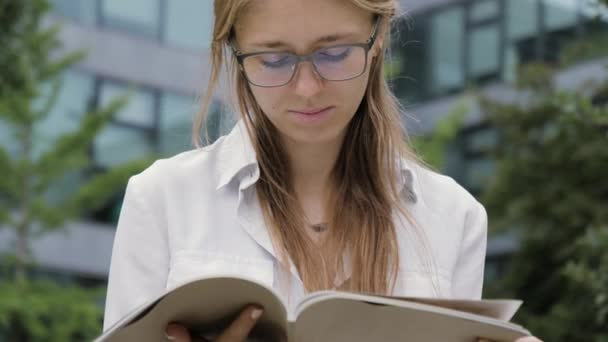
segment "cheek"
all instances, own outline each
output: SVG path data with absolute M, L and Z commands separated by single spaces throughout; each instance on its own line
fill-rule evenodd
M 276 117 L 283 107 L 284 107 L 282 99 L 285 99 L 286 97 L 283 90 L 278 88 L 268 88 L 252 87 L 251 91 L 257 103 L 265 114 L 270 118 Z
M 356 111 L 364 96 L 368 85 L 369 74 L 365 72 L 365 74 L 356 79 L 344 83 L 339 91 L 340 93 L 340 104 L 352 112 Z

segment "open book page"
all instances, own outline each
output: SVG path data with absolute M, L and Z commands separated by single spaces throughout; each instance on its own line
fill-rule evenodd
M 198 331 L 213 335 L 220 332 L 232 322 L 247 304 L 258 304 L 263 306 L 265 310 L 253 333 L 262 336 L 274 336 L 264 340 L 275 340 L 274 335 L 284 335 L 288 329 L 286 308 L 274 291 L 250 279 L 217 276 L 212 278 L 196 280 L 175 288 L 146 307 L 139 308 L 139 312 L 131 313 L 129 320 L 122 320 L 119 327 L 110 329 L 96 341 L 109 341 L 113 342 L 130 341 L 160 341 L 164 335 L 164 329 L 169 322 L 180 322 L 193 331 Z
M 324 292 L 309 295 L 299 305 L 296 312 L 297 320 L 290 332 L 290 340 L 315 341 L 330 340 L 336 342 L 347 341 L 351 342 L 377 340 L 448 341 L 472 341 L 479 337 L 484 337 L 494 340 L 503 340 L 508 341 L 529 335 L 528 331 L 517 325 L 497 319 L 428 304 L 383 297 L 340 292 Z
M 514 315 L 523 303 L 521 300 L 493 299 L 472 300 L 462 299 L 433 298 L 380 296 L 384 298 L 412 302 L 427 304 L 474 314 L 489 317 L 508 322 Z M 330 291 L 319 291 L 307 295 L 300 303 L 301 306 L 310 301 L 315 301 L 321 298 L 339 297 L 348 292 Z M 359 296 L 368 296 L 364 294 L 355 294 Z M 370 295 L 371 298 L 379 296 Z M 295 316 L 297 313 L 291 313 Z M 295 311 L 299 311 L 298 307 Z
M 390 298 L 407 301 L 427 304 L 475 314 L 493 318 L 504 321 L 510 321 L 522 304 L 522 300 L 507 300 L 503 299 L 481 300 L 452 299 L 430 298 L 395 297 L 387 297 Z
M 112 342 L 162 340 L 165 326 L 171 322 L 179 322 L 194 331 L 212 339 L 227 327 L 247 304 L 258 304 L 264 307 L 264 313 L 254 328 L 252 339 L 262 341 L 283 341 L 286 335 L 289 341 L 310 341 L 357 342 L 402 340 L 406 337 L 414 341 L 472 341 L 476 335 L 496 340 L 511 340 L 526 335 L 527 331 L 519 326 L 497 319 L 513 315 L 506 308 L 511 301 L 480 301 L 468 301 L 413 298 L 392 298 L 334 291 L 315 292 L 303 298 L 288 319 L 287 309 L 276 292 L 252 279 L 219 276 L 195 280 L 174 288 L 135 310 L 96 340 Z M 470 313 L 489 313 L 488 317 Z M 465 308 L 467 312 L 453 310 Z

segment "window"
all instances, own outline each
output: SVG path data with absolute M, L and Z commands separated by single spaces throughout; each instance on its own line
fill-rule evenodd
M 549 31 L 557 30 L 574 26 L 577 24 L 578 12 L 578 0 L 544 0 L 545 8 L 545 28 Z
M 61 75 L 60 79 L 62 83 L 58 93 L 55 104 L 42 120 L 35 124 L 33 137 L 32 156 L 35 160 L 53 148 L 59 139 L 67 134 L 75 133 L 81 126 L 82 120 L 89 111 L 89 105 L 93 95 L 94 83 L 93 77 L 86 73 L 74 70 L 69 70 Z M 46 201 L 50 202 L 65 199 L 67 195 L 77 190 L 80 184 L 81 174 L 78 170 L 71 170 L 58 177 L 49 187 L 44 195 Z M 51 95 L 51 83 L 44 83 L 41 88 L 41 96 L 32 104 L 36 110 L 41 110 L 42 106 L 46 105 Z M 11 132 L 7 132 L 7 139 L 14 139 Z M 0 132 L 0 137 L 4 140 L 4 132 Z M 13 150 L 9 149 L 10 154 L 21 150 Z M 6 146 L 4 142 L 0 141 L 1 146 Z
M 187 96 L 170 93 L 167 93 L 162 95 L 160 110 L 161 114 L 160 121 L 160 134 L 159 149 L 161 154 L 165 156 L 173 155 L 191 148 L 191 127 L 195 113 L 197 112 L 198 108 L 194 97 Z
M 74 71 L 67 71 L 62 78 L 63 83 L 61 89 L 58 94 L 57 101 L 49 114 L 35 129 L 36 142 L 34 146 L 34 155 L 40 155 L 60 137 L 66 133 L 73 132 L 78 129 L 83 116 L 87 113 L 89 104 L 93 94 L 93 77 L 85 73 Z M 45 93 L 49 93 L 51 87 L 43 87 Z
M 399 24 L 397 39 L 392 40 L 392 47 L 391 56 L 386 56 L 394 73 L 390 82 L 397 97 L 405 103 L 409 103 L 422 100 L 428 95 L 428 54 L 427 38 L 428 28 L 428 20 L 423 15 L 414 22 L 415 26 L 411 27 L 407 21 L 400 21 Z
M 480 1 L 473 3 L 471 8 L 470 17 L 472 21 L 477 22 L 485 20 L 494 18 L 498 15 L 499 11 L 498 4 L 496 0 L 486 0 L 484 1 Z M 529 1 L 531 0 L 524 0 Z
M 500 45 L 499 16 L 499 8 L 497 0 L 482 0 L 473 2 L 469 10 L 468 55 L 468 78 L 477 81 L 484 81 L 497 76 L 500 63 L 499 56 Z
M 517 75 L 517 70 L 520 65 L 538 58 L 537 51 L 537 47 L 539 36 L 539 23 L 538 19 L 539 3 L 537 0 L 510 0 L 505 2 L 506 10 L 505 16 L 506 26 L 507 45 L 505 48 L 505 61 L 503 71 L 503 79 L 507 81 L 514 82 Z
M 213 2 L 208 0 L 181 0 L 179 1 L 167 1 L 166 26 L 165 38 L 170 44 L 174 44 L 183 47 L 197 50 L 209 47 L 212 36 L 213 24 Z
M 98 165 L 105 167 L 110 167 L 119 165 L 131 161 L 149 156 L 153 151 L 153 144 L 148 133 L 146 131 L 134 129 L 129 127 L 125 127 L 114 124 L 109 124 L 100 134 L 96 139 L 95 150 L 95 158 Z
M 506 18 L 507 38 L 512 41 L 528 38 L 538 33 L 538 2 L 534 0 L 509 0 L 505 2 L 506 10 Z
M 469 56 L 469 68 L 470 74 L 473 79 L 481 78 L 497 74 L 499 67 L 499 30 L 497 25 L 486 25 L 473 29 L 470 35 L 470 46 L 471 50 Z
M 116 121 L 137 126 L 149 128 L 154 127 L 154 96 L 152 92 L 141 89 L 136 89 L 132 90 L 128 86 L 117 83 L 107 82 L 103 82 L 100 89 L 100 104 L 108 104 L 114 99 L 126 94 L 129 96 L 127 105 L 119 112 L 115 118 Z
M 136 89 L 131 91 L 128 104 L 117 113 L 115 119 L 104 128 L 95 141 L 95 158 L 98 165 L 103 166 L 114 166 L 129 161 L 145 157 L 155 151 L 155 143 L 152 139 L 155 128 L 155 117 L 154 94 L 150 91 L 142 89 Z M 113 83 L 105 82 L 101 84 L 99 98 L 101 107 L 108 105 L 116 97 L 129 92 L 129 87 Z
M 464 43 L 464 10 L 461 8 L 453 8 L 436 14 L 431 20 L 430 26 L 431 34 L 431 41 L 430 45 L 431 55 L 431 76 L 433 93 L 440 93 L 452 90 L 457 89 L 463 86 L 465 79 L 462 60 Z
M 468 189 L 472 191 L 470 192 L 478 193 L 485 188 L 491 176 L 494 172 L 494 163 L 491 159 L 485 158 L 474 158 L 476 159 L 467 160 L 466 165 L 467 163 L 464 183 Z
M 468 152 L 473 153 L 487 153 L 497 146 L 498 142 L 498 138 L 497 131 L 494 129 L 484 128 L 486 129 L 480 129 L 470 133 L 467 138 L 467 144 L 466 148 Z
M 484 124 L 467 131 L 463 136 L 464 142 L 463 148 L 464 166 L 464 176 L 462 180 L 466 187 L 474 193 L 478 193 L 485 188 L 489 179 L 494 172 L 495 165 L 493 159 L 489 158 L 488 154 L 495 148 L 498 143 L 498 132 L 493 128 Z
M 159 0 L 131 0 L 127 1 L 121 0 L 101 0 L 101 12 L 103 25 L 109 27 L 151 37 L 158 37 L 159 28 L 160 4 Z
M 63 16 L 79 22 L 92 25 L 96 24 L 96 0 L 80 0 L 76 1 L 72 0 L 50 0 L 51 4 L 53 7 L 53 11 Z
M 559 62 L 564 48 L 568 45 L 576 41 L 579 37 L 577 32 L 579 7 L 578 9 L 578 0 L 544 0 L 544 26 L 546 33 L 546 45 L 543 58 L 548 61 L 553 62 Z

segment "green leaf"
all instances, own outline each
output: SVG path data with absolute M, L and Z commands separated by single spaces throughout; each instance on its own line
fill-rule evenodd
M 4 281 L 0 282 L 0 336 L 9 341 L 39 341 L 43 342 L 60 341 L 88 341 L 93 339 L 101 332 L 102 310 L 98 303 L 102 300 L 104 293 L 103 288 L 82 289 L 70 284 L 56 284 L 43 280 L 37 280 L 21 283 Z
M 109 170 L 93 177 L 86 183 L 79 187 L 79 191 L 68 198 L 62 206 L 66 212 L 73 216 L 98 209 L 103 205 L 111 198 L 124 189 L 130 177 L 141 172 L 153 162 L 154 158 L 150 158 L 133 161 Z
M 40 77 L 40 81 L 45 81 L 49 79 L 55 78 L 56 76 L 61 74 L 65 71 L 70 67 L 84 59 L 87 56 L 86 51 L 77 51 L 69 54 L 65 56 L 61 59 L 53 62 L 48 65 L 45 70 L 42 70 Z
M 11 223 L 10 216 L 8 209 L 1 206 L 0 207 L 0 229 L 1 229 L 3 225 L 8 223 L 9 224 Z
M 12 162 L 10 157 L 7 151 L 0 145 L 0 173 L 3 177 L 0 177 L 0 194 L 4 194 L 8 196 L 14 196 L 14 173 L 13 168 L 11 164 Z
M 30 211 L 32 219 L 40 223 L 40 226 L 43 231 L 55 229 L 61 226 L 69 218 L 66 213 L 62 211 L 58 208 L 54 206 L 47 204 L 48 201 L 44 198 L 40 197 L 33 200 L 30 206 Z
M 525 104 L 505 104 L 485 98 L 481 99 L 482 107 L 493 127 L 500 132 L 500 142 L 492 154 L 497 166 L 492 184 L 484 190 L 483 201 L 489 212 L 491 229 L 504 228 L 517 232 L 520 238 L 520 245 L 507 265 L 507 271 L 503 279 L 492 284 L 493 296 L 507 296 L 521 298 L 525 303 L 516 320 L 546 340 L 565 341 L 599 341 L 608 334 L 606 316 L 608 312 L 608 259 L 606 251 L 608 247 L 608 223 L 608 184 L 605 180 L 608 166 L 608 127 L 605 123 L 608 117 L 607 106 L 592 103 L 583 92 L 554 90 L 550 84 L 553 77 L 549 68 L 529 66 L 528 71 Z
M 39 122 L 45 119 L 55 106 L 57 102 L 61 88 L 62 88 L 62 83 L 61 79 L 55 79 L 51 84 L 51 90 L 49 94 L 46 99 L 46 101 L 41 107 L 40 111 L 34 111 L 34 116 L 36 121 Z

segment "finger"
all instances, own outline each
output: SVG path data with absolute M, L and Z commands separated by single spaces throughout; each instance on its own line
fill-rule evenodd
M 215 342 L 231 342 L 244 341 L 248 335 L 251 330 L 255 325 L 260 316 L 262 315 L 263 311 L 260 307 L 254 306 L 250 306 L 241 312 L 237 318 L 218 338 Z
M 175 342 L 204 342 L 209 341 L 202 337 L 192 336 L 189 330 L 184 326 L 177 323 L 171 323 L 166 327 L 165 333 L 166 341 Z
M 191 342 L 190 335 L 188 331 L 184 326 L 177 324 L 171 323 L 166 327 L 165 333 L 167 341 L 176 342 Z
M 543 342 L 535 337 L 529 336 L 530 337 L 525 337 L 517 339 L 515 342 Z M 492 342 L 494 341 L 487 339 L 483 338 L 479 338 L 478 337 L 477 342 Z

